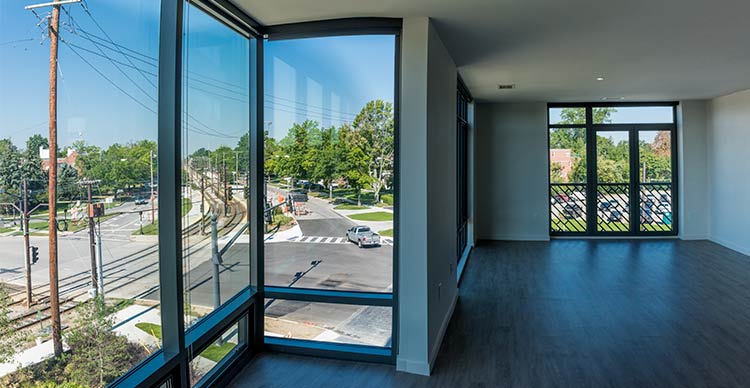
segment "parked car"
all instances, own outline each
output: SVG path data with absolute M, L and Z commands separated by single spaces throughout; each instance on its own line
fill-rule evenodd
M 308 200 L 308 190 L 302 189 L 294 189 L 289 191 L 289 195 L 288 196 L 291 201 L 298 202 L 307 202 Z
M 357 225 L 359 226 L 354 226 L 348 229 L 346 233 L 346 236 L 349 241 L 357 243 L 360 248 L 367 246 L 380 246 L 381 242 L 378 234 L 374 232 L 367 226 Z
M 575 204 L 566 204 L 563 208 L 563 214 L 566 219 L 574 219 L 579 218 L 583 216 L 583 210 L 579 205 Z
M 609 222 L 616 222 L 620 221 L 622 217 L 622 213 L 621 212 L 617 210 L 614 210 L 610 212 L 608 219 Z
M 149 203 L 149 202 L 148 198 L 144 195 L 139 195 L 135 197 L 135 205 L 144 205 Z
M 619 202 L 616 200 L 607 200 L 609 201 L 600 202 L 599 205 L 599 209 L 605 211 L 611 208 L 616 208 L 619 206 Z

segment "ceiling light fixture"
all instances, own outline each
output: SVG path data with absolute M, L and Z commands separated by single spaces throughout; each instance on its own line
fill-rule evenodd
M 596 80 L 599 81 L 603 81 L 606 79 L 603 77 L 597 77 Z
M 606 101 L 615 100 L 625 100 L 625 97 L 602 97 L 602 100 Z

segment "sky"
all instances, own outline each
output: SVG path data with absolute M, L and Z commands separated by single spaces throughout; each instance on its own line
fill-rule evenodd
M 151 0 L 105 1 L 67 5 L 61 17 L 61 42 L 59 52 L 58 93 L 58 143 L 67 146 L 78 139 L 100 146 L 157 138 L 156 98 L 159 19 L 159 2 Z M 323 127 L 351 121 L 367 101 L 375 99 L 394 101 L 394 36 L 348 36 L 265 42 L 265 126 L 273 137 L 282 138 L 292 124 L 307 119 L 318 120 Z M 250 42 L 246 39 L 191 5 L 186 14 L 183 93 L 187 131 L 183 148 L 189 153 L 200 147 L 212 149 L 222 145 L 234 146 L 249 126 L 248 111 Z M 43 38 L 44 23 L 23 6 L 37 3 L 27 0 L 1 0 L 0 5 L 0 139 L 9 137 L 22 149 L 26 139 L 33 134 L 48 135 L 49 40 Z M 49 8 L 36 10 L 43 20 Z

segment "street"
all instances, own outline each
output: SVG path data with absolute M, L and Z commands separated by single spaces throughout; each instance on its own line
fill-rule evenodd
M 302 235 L 285 242 L 265 243 L 265 277 L 267 285 L 287 287 L 327 289 L 378 292 L 390 292 L 392 288 L 392 240 L 387 240 L 382 246 L 362 249 L 345 241 L 345 231 L 355 223 L 334 211 L 327 201 L 311 197 L 307 204 L 308 214 L 297 217 Z M 145 216 L 151 205 L 134 205 L 131 201 L 107 211 L 124 213 L 101 222 L 105 294 L 107 298 L 137 299 L 149 304 L 159 304 L 158 241 L 156 236 L 139 236 L 136 231 L 140 228 L 140 210 Z M 387 345 L 391 335 L 391 308 L 339 305 L 277 300 L 267 302 L 267 317 L 284 323 L 281 327 L 269 323 L 266 334 L 352 343 Z M 183 238 L 186 298 L 196 319 L 213 309 L 213 288 L 211 254 L 208 235 L 188 234 Z M 73 233 L 59 233 L 59 274 L 61 299 L 85 298 L 90 287 L 90 259 L 88 230 Z M 248 285 L 249 279 L 249 246 L 247 240 L 240 239 L 225 252 L 220 270 L 220 291 L 222 304 Z M 23 260 L 23 242 L 20 236 L 0 236 L 0 281 L 22 288 L 25 283 Z M 32 266 L 32 282 L 35 295 L 45 297 L 48 290 L 48 241 L 46 236 L 30 236 L 30 244 L 39 247 L 39 261 Z M 316 266 L 310 265 L 315 259 L 320 261 Z M 296 273 L 306 273 L 299 278 Z

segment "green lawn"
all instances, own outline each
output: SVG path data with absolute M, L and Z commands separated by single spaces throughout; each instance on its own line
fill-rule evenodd
M 145 220 L 143 227 L 143 235 L 158 235 L 158 219 L 153 223 L 149 224 L 145 224 Z M 189 213 L 192 209 L 193 204 L 189 198 L 183 198 L 181 215 L 184 216 Z M 141 232 L 140 228 L 132 232 L 133 235 L 140 235 Z
M 377 232 L 380 236 L 389 237 L 393 237 L 394 231 L 393 229 L 385 229 L 387 230 L 382 230 Z
M 215 362 L 218 362 L 226 356 L 237 344 L 230 342 L 226 342 L 220 345 L 213 344 L 208 347 L 202 352 L 201 351 L 200 356 Z M 160 340 L 162 339 L 162 331 L 160 325 L 146 322 L 135 323 L 137 328 L 151 335 Z
M 388 212 L 384 212 L 375 212 L 365 213 L 350 215 L 349 217 L 355 220 L 364 221 L 393 221 L 393 213 Z
M 552 231 L 561 232 L 586 232 L 586 223 L 584 219 L 580 218 L 571 220 L 564 219 L 552 221 Z M 629 231 L 629 224 L 624 222 L 607 222 L 600 218 L 597 230 L 599 232 L 625 232 Z M 650 224 L 641 225 L 641 230 L 651 232 L 664 232 L 671 231 L 671 227 L 662 223 Z
M 200 356 L 215 362 L 218 362 L 224 358 L 232 349 L 236 347 L 236 344 L 231 342 L 226 342 L 220 345 L 214 344 L 207 347 L 204 351 L 200 353 Z
M 337 206 L 333 209 L 342 210 L 361 210 L 368 209 L 368 207 L 366 206 L 361 206 L 350 204 L 341 204 Z
M 6 233 L 18 230 L 18 228 L 14 228 L 0 227 L 0 233 Z
M 160 325 L 151 323 L 144 322 L 140 322 L 135 324 L 137 328 L 161 340 L 162 338 L 162 331 Z

